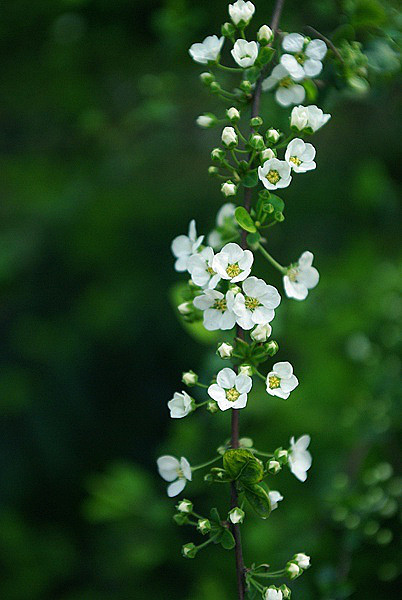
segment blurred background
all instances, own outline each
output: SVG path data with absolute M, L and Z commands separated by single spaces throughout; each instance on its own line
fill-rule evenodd
M 191 562 L 179 556 L 183 542 L 198 541 L 196 531 L 172 523 L 175 501 L 166 497 L 165 484 L 156 473 L 155 460 L 162 453 L 185 455 L 194 464 L 210 457 L 229 435 L 228 415 L 198 414 L 183 421 L 171 421 L 165 404 L 182 385 L 181 372 L 192 368 L 205 378 L 224 365 L 214 354 L 214 339 L 196 339 L 179 323 L 172 299 L 172 286 L 184 276 L 174 273 L 169 243 L 195 218 L 202 234 L 211 230 L 222 198 L 216 181 L 208 179 L 209 151 L 219 140 L 219 130 L 202 131 L 194 126 L 197 115 L 207 110 L 222 115 L 224 108 L 198 82 L 199 67 L 188 58 L 188 46 L 219 30 L 227 15 L 227 4 L 188 0 L 16 0 L 1 6 L 0 35 L 2 66 L 0 189 L 0 414 L 0 597 L 5 600 L 126 600 L 130 599 L 233 600 L 234 594 L 233 554 L 215 546 Z M 349 27 L 369 58 L 369 87 L 344 84 L 328 71 L 333 87 L 324 86 L 316 100 L 333 118 L 314 138 L 318 156 L 318 170 L 299 178 L 286 192 L 286 222 L 272 230 L 269 247 L 280 262 L 287 265 L 307 249 L 313 250 L 322 281 L 305 302 L 283 301 L 273 329 L 280 346 L 278 360 L 291 360 L 302 383 L 287 403 L 268 396 L 257 386 L 241 422 L 241 435 L 251 435 L 262 450 L 288 444 L 289 436 L 311 433 L 314 462 L 305 485 L 285 471 L 273 482 L 286 498 L 264 525 L 250 514 L 243 534 L 246 562 L 268 562 L 279 568 L 296 551 L 311 554 L 313 568 L 291 585 L 297 600 L 396 598 L 401 557 L 398 542 L 401 514 L 398 504 L 402 491 L 398 437 L 402 417 L 397 406 L 400 378 L 401 305 L 400 218 L 398 202 L 400 95 L 396 2 L 307 0 L 285 6 L 281 29 L 298 32 L 307 23 L 328 36 L 341 26 Z M 215 504 L 223 513 L 228 505 L 227 490 L 206 487 L 199 476 L 186 491 L 200 513 Z M 288 113 L 266 96 L 261 115 L 276 126 L 285 123 Z M 258 274 L 281 290 L 281 280 L 269 264 L 258 260 Z M 257 1 L 256 26 L 269 21 L 274 2 Z

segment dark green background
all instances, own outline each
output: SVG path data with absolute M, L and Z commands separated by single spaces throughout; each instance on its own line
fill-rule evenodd
M 181 370 L 192 368 L 205 377 L 224 365 L 208 347 L 199 345 L 180 325 L 169 302 L 170 287 L 183 276 L 174 273 L 169 245 L 194 216 L 202 233 L 210 231 L 222 199 L 216 182 L 207 177 L 210 149 L 219 142 L 219 130 L 202 131 L 193 124 L 197 115 L 211 109 L 222 115 L 224 106 L 211 99 L 198 80 L 199 66 L 191 62 L 187 50 L 190 44 L 216 32 L 227 17 L 225 2 L 111 0 L 19 0 L 1 5 L 0 36 L 2 60 L 0 191 L 0 410 L 1 414 L 0 561 L 0 596 L 6 600 L 123 600 L 134 599 L 233 600 L 234 593 L 233 555 L 215 547 L 189 562 L 180 557 L 181 543 L 200 540 L 197 533 L 172 524 L 174 502 L 166 497 L 164 484 L 155 473 L 155 459 L 160 453 L 185 454 L 193 464 L 207 459 L 229 434 L 228 414 L 198 414 L 177 423 L 169 419 L 166 403 L 181 385 Z M 400 170 L 397 80 L 372 70 L 373 90 L 363 98 L 342 87 L 323 91 L 317 102 L 333 115 L 328 125 L 315 136 L 318 170 L 297 178 L 284 194 L 286 221 L 270 233 L 269 248 L 286 265 L 308 248 L 314 252 L 321 282 L 304 303 L 284 299 L 273 327 L 281 349 L 277 360 L 291 360 L 302 383 L 287 402 L 267 396 L 258 385 L 241 420 L 241 431 L 266 450 L 287 444 L 290 436 L 311 433 L 314 464 L 304 485 L 285 472 L 271 484 L 286 495 L 279 509 L 263 524 L 249 514 L 244 528 L 245 562 L 268 562 L 278 568 L 297 551 L 312 555 L 313 568 L 292 586 L 295 599 L 390 598 L 396 588 L 398 516 L 391 504 L 401 491 L 401 480 L 375 467 L 385 461 L 398 470 L 398 430 L 400 422 L 396 406 L 400 368 L 398 353 L 401 329 L 398 190 L 397 180 Z M 354 22 L 357 37 L 376 55 L 382 50 L 374 42 L 380 32 L 393 30 L 391 7 L 374 0 L 346 2 L 310 1 L 286 5 L 281 29 L 297 30 L 307 23 L 329 35 L 341 22 Z M 207 488 L 198 476 L 186 491 L 201 512 L 216 504 L 224 512 L 228 505 L 227 490 Z M 275 106 L 270 95 L 263 102 L 262 112 L 267 124 L 284 125 L 289 112 Z M 255 273 L 282 289 L 280 279 L 270 266 L 258 258 Z M 259 1 L 256 24 L 268 23 L 273 3 Z M 376 522 L 382 535 L 363 533 L 366 522 Z

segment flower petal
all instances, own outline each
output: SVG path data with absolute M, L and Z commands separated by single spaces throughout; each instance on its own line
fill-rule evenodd
M 313 39 L 307 46 L 305 53 L 309 58 L 317 60 L 322 60 L 325 56 L 327 52 L 327 47 L 326 43 L 322 40 L 318 39 Z
M 251 391 L 252 385 L 252 378 L 247 375 L 241 374 L 236 376 L 235 385 L 236 389 L 242 394 L 246 394 Z
M 301 52 L 303 48 L 304 42 L 304 38 L 301 34 L 297 33 L 292 33 L 287 35 L 283 38 L 282 45 L 283 49 L 288 52 L 292 52 L 294 53 Z
M 180 468 L 180 464 L 177 458 L 173 456 L 169 455 L 163 455 L 157 459 L 157 463 L 158 471 L 161 477 L 167 481 L 171 481 L 175 480 L 178 476 L 178 469 Z
M 235 386 L 236 374 L 232 369 L 228 368 L 223 368 L 225 369 L 220 370 L 218 374 L 217 375 L 217 384 L 223 388 L 228 389 L 229 389 Z
M 178 480 L 170 484 L 167 489 L 167 493 L 169 497 L 174 497 L 180 494 L 185 487 L 186 483 L 186 479 L 178 479 Z
M 282 361 L 284 362 L 279 362 L 273 365 L 273 371 L 278 375 L 280 379 L 285 378 L 290 378 L 293 373 L 293 368 L 291 364 L 287 361 Z
M 207 391 L 209 396 L 216 401 L 222 400 L 226 398 L 225 392 L 224 391 L 222 387 L 221 387 L 216 383 L 209 386 Z

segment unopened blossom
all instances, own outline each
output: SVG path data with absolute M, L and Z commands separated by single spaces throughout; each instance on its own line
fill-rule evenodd
M 275 510 L 278 506 L 278 502 L 283 501 L 283 497 L 278 490 L 272 490 L 270 491 L 269 492 L 269 497 L 271 504 L 271 510 Z
M 238 293 L 235 298 L 233 309 L 237 317 L 237 323 L 244 329 L 248 330 L 253 328 L 257 324 L 267 324 L 274 318 L 275 314 L 274 309 L 279 306 L 281 299 L 279 293 L 275 287 L 267 284 L 261 279 L 251 276 L 246 279 L 242 285 L 243 293 Z
M 290 579 L 294 579 L 298 577 L 300 575 L 301 571 L 300 567 L 294 562 L 288 562 L 285 569 L 287 574 Z
M 230 16 L 232 20 L 235 25 L 246 25 L 251 19 L 255 11 L 255 6 L 250 1 L 238 0 L 233 4 L 229 4 L 228 10 Z
M 193 401 L 191 397 L 184 391 L 181 392 L 183 393 L 175 392 L 173 397 L 168 403 L 168 407 L 170 411 L 170 417 L 176 419 L 185 417 L 193 411 Z
M 231 53 L 235 61 L 240 67 L 247 68 L 253 66 L 257 58 L 258 54 L 258 44 L 254 41 L 249 42 L 243 39 L 238 39 L 235 43 Z
M 270 27 L 266 25 L 262 25 L 258 31 L 257 34 L 257 40 L 261 42 L 269 43 L 273 39 L 274 35 L 271 28 Z
M 303 482 L 307 480 L 307 472 L 311 466 L 312 462 L 312 457 L 310 453 L 307 449 L 310 443 L 311 439 L 309 435 L 302 435 L 296 442 L 294 437 L 291 438 L 289 452 L 288 464 L 292 473 L 294 474 L 296 478 Z
M 243 523 L 244 517 L 245 517 L 245 513 L 242 509 L 238 507 L 233 507 L 228 514 L 228 516 L 230 520 L 233 524 Z
M 232 181 L 227 181 L 222 184 L 221 189 L 221 190 L 225 197 L 236 195 L 237 187 Z
M 290 396 L 290 394 L 299 384 L 298 380 L 294 374 L 292 365 L 289 362 L 285 361 L 274 364 L 272 371 L 267 374 L 266 385 L 267 392 L 271 395 L 286 399 Z
M 169 455 L 165 455 L 158 458 L 157 465 L 159 473 L 164 480 L 168 482 L 171 482 L 167 489 L 167 493 L 169 497 L 174 497 L 181 493 L 185 486 L 187 481 L 191 481 L 192 477 L 191 467 L 188 461 L 185 457 L 181 457 L 180 462 L 176 457 Z
M 301 138 L 294 138 L 288 145 L 285 154 L 285 159 L 295 173 L 304 173 L 316 168 L 316 164 L 313 159 L 315 158 L 316 151 L 313 145 L 309 143 L 305 143 Z
M 274 587 L 271 587 L 267 589 L 265 593 L 264 600 L 283 600 L 283 596 L 282 592 Z
M 224 342 L 218 346 L 217 352 L 222 359 L 229 358 L 232 356 L 234 350 L 233 346 Z
M 214 250 L 210 247 L 206 247 L 197 254 L 192 255 L 188 260 L 187 269 L 191 276 L 192 281 L 198 286 L 205 288 L 206 287 L 214 289 L 221 278 L 213 269 L 212 264 L 214 256 Z
M 193 504 L 190 500 L 186 499 L 182 499 L 178 504 L 176 507 L 179 512 L 184 513 L 191 513 L 193 510 Z
M 276 158 L 272 158 L 265 161 L 263 165 L 258 167 L 258 175 L 265 188 L 272 190 L 280 188 L 284 188 L 289 186 L 292 178 L 291 175 L 291 168 L 287 162 Z
M 237 122 L 240 118 L 240 114 L 238 110 L 234 107 L 230 107 L 226 112 L 227 116 L 228 117 L 230 121 L 235 121 Z
M 193 43 L 189 50 L 190 55 L 194 61 L 202 64 L 206 64 L 210 62 L 215 62 L 218 58 L 220 54 L 225 38 L 223 36 L 219 38 L 215 35 L 213 35 L 205 38 L 202 43 Z
M 250 376 L 253 374 L 253 369 L 251 365 L 240 365 L 238 370 L 239 374 L 242 374 Z
M 209 115 L 200 115 L 196 120 L 197 125 L 203 128 L 207 128 L 211 127 L 216 123 L 216 119 Z
M 289 73 L 289 71 L 281 64 L 279 64 L 274 67 L 270 76 L 263 81 L 262 86 L 262 91 L 269 91 L 276 88 L 275 99 L 280 105 L 285 107 L 303 102 L 305 95 L 305 90 L 303 86 L 298 83 L 299 79 Z
M 195 220 L 191 220 L 189 226 L 188 235 L 180 235 L 174 239 L 171 245 L 171 250 L 176 259 L 175 266 L 175 270 L 179 272 L 187 271 L 188 260 L 192 254 L 196 253 L 204 238 L 204 235 L 197 237 L 196 226 Z
M 252 380 L 249 376 L 241 374 L 237 375 L 231 368 L 223 368 L 217 375 L 217 382 L 208 387 L 208 392 L 209 396 L 216 401 L 220 409 L 223 411 L 231 408 L 240 409 L 245 407 L 247 403 L 247 395 L 250 391 L 252 387 Z
M 261 163 L 265 162 L 265 161 L 276 157 L 275 154 L 271 148 L 267 148 L 260 153 Z
M 203 319 L 204 327 L 208 330 L 228 330 L 234 327 L 236 320 L 236 316 L 233 311 L 234 295 L 231 291 L 226 292 L 226 295 L 218 291 L 210 289 L 205 289 L 202 295 L 196 297 L 193 302 L 195 307 L 203 311 Z
M 300 34 L 294 33 L 284 36 L 282 43 L 282 47 L 287 52 L 281 56 L 281 63 L 289 72 L 294 77 L 298 79 L 317 77 L 322 69 L 322 60 L 325 56 L 327 51 L 327 47 L 324 41 L 320 39 L 309 40 Z
M 232 146 L 236 145 L 238 142 L 238 137 L 234 128 L 229 126 L 228 126 L 223 129 L 221 136 L 222 141 L 224 145 L 229 147 Z
M 303 553 L 298 553 L 294 556 L 293 560 L 297 563 L 299 567 L 303 569 L 307 569 L 310 565 L 310 556 L 307 555 Z
M 272 142 L 275 143 L 279 140 L 281 134 L 280 133 L 277 129 L 271 128 L 267 130 L 267 139 Z
M 287 296 L 298 300 L 303 300 L 308 296 L 308 291 L 316 286 L 319 281 L 319 274 L 316 268 L 312 266 L 314 255 L 309 251 L 305 251 L 300 257 L 297 263 L 289 267 L 286 274 L 283 278 L 284 289 Z
M 247 278 L 251 270 L 254 258 L 252 252 L 249 250 L 244 250 L 237 244 L 232 242 L 225 245 L 219 253 L 215 255 L 213 262 L 213 268 L 221 277 L 223 279 L 229 280 L 233 283 L 240 282 Z
M 331 114 L 326 114 L 319 108 L 315 105 L 306 106 L 301 105 L 293 107 L 291 115 L 291 127 L 302 131 L 306 129 L 315 132 L 327 122 L 331 118 Z
M 281 469 L 281 464 L 276 460 L 272 459 L 268 461 L 267 465 L 267 469 L 270 473 L 275 474 L 277 474 Z
M 198 375 L 192 371 L 187 371 L 189 372 L 184 372 L 182 375 L 182 382 L 186 385 L 190 387 L 190 386 L 194 386 L 198 381 Z
M 178 310 L 181 315 L 186 315 L 191 314 L 192 310 L 192 307 L 191 302 L 184 302 L 177 306 L 177 308 Z
M 259 343 L 266 342 L 267 340 L 270 336 L 272 332 L 272 330 L 271 326 L 267 323 L 265 324 L 260 324 L 255 327 L 251 332 L 250 335 L 253 340 Z

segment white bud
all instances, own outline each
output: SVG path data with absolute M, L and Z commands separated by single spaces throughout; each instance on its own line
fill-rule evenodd
M 221 191 L 224 195 L 226 197 L 233 196 L 235 195 L 237 190 L 237 186 L 231 181 L 226 181 L 228 182 L 223 183 L 221 187 Z
M 222 142 L 227 146 L 233 146 L 237 145 L 238 141 L 238 138 L 236 133 L 233 127 L 227 127 L 223 128 L 222 135 Z
M 295 106 L 292 110 L 291 115 L 291 127 L 293 127 L 300 131 L 307 127 L 308 121 L 308 109 L 300 104 L 299 106 Z
M 273 33 L 270 27 L 266 25 L 262 25 L 259 30 L 257 34 L 257 40 L 261 42 L 264 42 L 269 43 L 273 38 Z
M 307 555 L 303 553 L 299 553 L 294 556 L 294 560 L 301 569 L 307 569 L 310 565 L 310 557 Z
M 271 473 L 275 474 L 279 472 L 281 470 L 281 466 L 279 462 L 275 460 L 270 460 L 268 464 L 268 469 Z
M 233 524 L 243 523 L 243 522 L 245 515 L 244 511 L 238 507 L 234 507 L 228 514 L 228 516 L 230 520 Z
M 215 124 L 216 120 L 212 117 L 208 115 L 200 115 L 196 120 L 197 125 L 203 128 L 207 128 L 211 127 Z
M 193 509 L 193 504 L 190 500 L 184 499 L 180 501 L 176 507 L 179 512 L 186 513 L 191 513 Z
M 283 595 L 281 591 L 279 590 L 274 586 L 268 588 L 265 593 L 264 600 L 281 600 L 283 599 Z
M 196 384 L 198 380 L 198 375 L 193 372 L 194 371 L 190 371 L 188 372 L 184 372 L 182 376 L 182 382 L 186 384 L 188 386 L 192 386 Z
M 250 376 L 252 376 L 253 372 L 251 365 L 241 365 L 239 368 L 239 374 Z
M 279 451 L 278 451 L 276 455 L 277 455 L 278 459 L 282 459 L 287 460 L 289 454 L 287 450 L 281 450 Z
M 272 327 L 268 324 L 258 324 L 252 331 L 250 335 L 253 340 L 260 343 L 263 342 L 267 341 L 272 332 Z
M 204 536 L 207 532 L 208 534 L 211 530 L 211 524 L 209 520 L 205 518 L 201 518 L 202 519 L 199 519 L 197 524 L 197 528 Z
M 232 355 L 234 349 L 232 345 L 225 343 L 221 343 L 223 344 L 220 344 L 217 350 L 218 353 L 221 358 L 230 358 Z
M 228 117 L 230 121 L 234 121 L 237 122 L 240 118 L 240 114 L 238 110 L 234 107 L 230 107 L 226 112 L 227 116 Z
M 300 574 L 301 570 L 299 566 L 294 562 L 288 562 L 286 566 L 286 572 L 288 575 L 290 579 L 294 579 Z
M 192 306 L 191 302 L 183 302 L 177 307 L 180 314 L 183 315 L 187 315 L 191 313 L 192 311 Z
M 275 143 L 279 140 L 280 136 L 280 132 L 277 130 L 272 128 L 268 130 L 267 135 L 268 140 L 269 140 Z
M 261 161 L 261 162 L 265 162 L 265 161 L 276 157 L 275 154 L 271 148 L 270 148 L 263 150 L 260 155 Z
M 229 288 L 231 292 L 233 292 L 234 295 L 236 295 L 242 291 L 240 287 L 236 285 L 230 285 Z
M 233 5 L 229 4 L 228 8 L 230 17 L 235 25 L 244 24 L 244 25 L 248 23 L 252 17 L 255 11 L 255 6 L 250 1 L 238 0 Z

